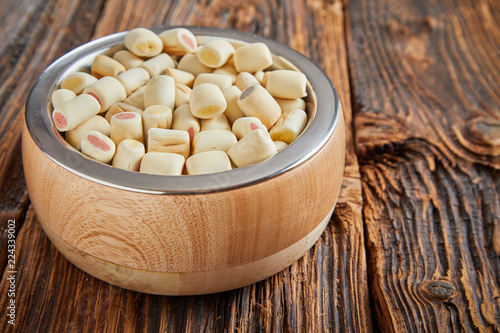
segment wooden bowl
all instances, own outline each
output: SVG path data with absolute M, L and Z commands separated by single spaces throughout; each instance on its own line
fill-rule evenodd
M 309 119 L 306 129 L 294 143 L 265 162 L 216 174 L 191 176 L 162 176 L 137 173 L 114 168 L 87 158 L 69 146 L 51 123 L 49 99 L 51 92 L 66 75 L 89 66 L 95 55 L 110 52 L 121 45 L 125 33 L 119 33 L 90 42 L 61 57 L 44 72 L 33 88 L 26 107 L 26 125 L 23 132 L 22 151 L 24 168 L 29 194 L 42 227 L 56 248 L 77 267 L 100 279 L 121 287 L 141 292 L 168 295 L 187 295 L 220 292 L 248 285 L 267 278 L 289 266 L 313 246 L 328 224 L 340 191 L 345 155 L 345 132 L 340 103 L 335 89 L 325 74 L 307 58 L 285 46 L 268 39 L 235 31 L 203 27 L 187 27 L 199 38 L 217 36 L 245 42 L 264 41 L 274 54 L 276 68 L 297 68 L 309 78 L 307 103 Z

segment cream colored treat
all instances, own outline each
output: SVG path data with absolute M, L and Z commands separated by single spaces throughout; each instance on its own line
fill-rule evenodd
M 187 131 L 191 141 L 192 141 L 196 133 L 200 132 L 200 120 L 193 115 L 188 104 L 179 106 L 176 110 L 175 109 L 173 114 L 172 129 L 178 130 L 182 130 Z
M 190 156 L 186 161 L 186 167 L 188 175 L 207 174 L 226 171 L 232 169 L 230 160 L 226 153 L 222 151 L 207 151 Z
M 241 117 L 243 118 L 239 118 L 233 123 L 232 127 L 232 131 L 236 136 L 238 140 L 242 139 L 245 136 L 252 131 L 258 129 L 264 129 L 267 133 L 267 128 L 263 125 L 259 119 L 254 117 Z
M 150 128 L 148 132 L 148 152 L 165 152 L 179 154 L 186 158 L 189 156 L 190 150 L 190 142 L 189 135 L 186 131 L 178 130 L 166 129 L 154 128 Z
M 182 155 L 172 153 L 154 152 L 148 152 L 143 156 L 140 167 L 140 172 L 144 173 L 162 175 L 182 175 L 185 159 Z
M 118 113 L 125 112 L 134 112 L 142 116 L 143 112 L 143 110 L 123 102 L 119 102 L 112 105 L 108 110 L 105 115 L 105 119 L 109 122 L 111 121 L 111 117 L 116 114 Z
M 233 57 L 234 61 L 234 66 L 238 72 L 255 72 L 263 70 L 272 65 L 273 61 L 272 59 L 272 55 L 269 49 L 266 44 L 259 42 L 245 45 L 236 49 Z
M 56 91 L 55 89 L 51 95 L 51 101 L 52 105 L 54 108 L 76 97 L 78 95 L 71 90 L 67 89 L 57 89 Z
M 110 76 L 106 76 L 101 78 L 97 81 L 86 88 L 83 92 L 83 94 L 88 94 L 94 96 L 100 104 L 100 113 L 107 111 L 113 104 L 124 101 L 127 98 L 125 89 L 119 80 Z
M 179 61 L 178 66 L 177 64 L 177 69 L 188 72 L 194 75 L 195 77 L 202 73 L 210 73 L 214 70 L 213 69 L 207 66 L 206 66 L 200 62 L 195 54 L 185 54 Z
M 251 132 L 239 141 L 226 152 L 236 166 L 241 167 L 257 163 L 265 160 L 273 156 L 276 152 L 276 146 L 266 131 L 262 129 L 258 129 Z
M 261 85 L 264 85 L 263 80 L 264 82 L 264 75 L 266 73 L 262 71 L 258 71 L 253 74 L 253 75 Z
M 238 105 L 246 116 L 259 118 L 264 125 L 269 129 L 274 125 L 281 115 L 281 109 L 278 104 L 265 88 L 259 85 L 253 85 L 244 90 L 237 101 Z
M 111 138 L 117 146 L 122 140 L 129 139 L 133 139 L 138 141 L 143 142 L 143 128 L 142 123 L 141 116 L 134 112 L 121 112 L 111 117 L 110 126 L 110 130 Z
M 144 142 L 148 142 L 148 132 L 150 128 L 155 128 L 170 129 L 172 125 L 172 111 L 169 107 L 162 105 L 153 105 L 144 110 L 142 117 L 143 125 L 143 131 L 145 138 Z
M 174 68 L 175 64 L 171 57 L 167 53 L 162 53 L 150 59 L 143 62 L 139 67 L 146 69 L 152 78 L 153 76 L 159 75 L 165 72 L 169 68 Z
M 232 81 L 232 84 L 234 84 L 234 82 L 238 74 L 238 73 L 232 64 L 227 64 L 223 66 L 214 70 L 212 73 L 216 74 L 220 74 L 225 75 L 231 77 Z
M 193 115 L 201 119 L 207 119 L 212 118 L 224 112 L 227 106 L 227 104 L 223 94 L 219 87 L 213 84 L 209 83 L 203 83 L 193 88 L 190 95 L 189 102 L 191 111 Z
M 192 149 L 192 155 L 197 154 L 206 151 L 222 151 L 227 152 L 231 147 L 237 143 L 236 137 L 231 131 L 214 129 L 215 130 L 210 130 L 202 131 L 196 134 L 193 140 Z
M 306 76 L 302 73 L 297 71 L 289 70 L 275 70 L 273 71 L 266 72 L 264 82 L 265 80 L 265 87 L 273 97 L 279 98 L 283 98 L 292 99 L 301 98 L 307 96 L 306 87 L 307 80 Z
M 61 88 L 71 90 L 77 95 L 82 93 L 85 88 L 90 85 L 97 81 L 98 79 L 90 74 L 83 72 L 78 72 L 71 74 L 66 78 L 61 84 Z
M 116 151 L 112 162 L 112 166 L 118 168 L 133 171 L 139 171 L 141 161 L 145 153 L 145 149 L 144 144 L 136 140 L 130 139 L 125 139 L 120 142 L 116 148 Z
M 169 76 L 165 75 L 159 75 L 152 78 L 147 82 L 144 95 L 144 104 L 145 108 L 154 105 L 167 105 L 170 109 L 174 109 L 175 105 L 175 83 L 173 78 Z
M 236 86 L 234 85 L 230 87 L 223 90 L 223 94 L 227 104 L 226 110 L 223 112 L 231 125 L 233 124 L 236 119 L 246 116 L 241 110 L 241 109 L 238 105 L 238 100 L 241 94 L 241 90 Z
M 225 115 L 221 114 L 211 119 L 200 119 L 201 131 L 203 131 L 215 129 L 219 129 L 231 131 L 231 127 Z
M 162 40 L 152 31 L 144 28 L 135 28 L 127 33 L 124 39 L 124 44 L 126 48 L 134 54 L 140 57 L 153 57 L 161 53 L 163 46 Z
M 242 72 L 237 75 L 234 84 L 242 91 L 251 86 L 256 84 L 260 86 L 260 82 L 251 74 L 247 72 Z
M 285 142 L 281 141 L 273 141 L 276 147 L 276 149 L 278 152 L 281 151 L 289 145 Z
M 306 106 L 306 102 L 302 99 L 301 98 L 293 99 L 289 99 L 275 98 L 276 102 L 277 101 L 281 108 L 282 112 L 286 112 L 286 111 L 294 109 L 298 109 L 305 110 Z
M 126 94 L 128 97 L 131 93 L 147 83 L 150 78 L 150 74 L 143 68 L 132 68 L 125 71 L 119 74 L 118 74 L 117 78 L 122 84 L 126 92 Z
M 53 109 L 52 116 L 56 129 L 62 132 L 72 130 L 92 117 L 99 113 L 101 107 L 98 101 L 93 96 L 86 94 L 81 94 Z
M 123 102 L 127 104 L 135 107 L 142 110 L 145 110 L 144 97 L 146 87 L 145 85 L 140 87 L 127 97 Z
M 220 38 L 216 38 L 203 45 L 197 53 L 198 58 L 200 62 L 209 67 L 214 68 L 218 68 L 224 65 L 234 53 L 235 51 L 233 47 L 227 40 Z
M 195 77 L 194 75 L 186 71 L 184 71 L 174 68 L 167 68 L 165 72 L 166 75 L 171 76 L 174 80 L 176 84 L 182 84 L 192 88 L 194 83 Z
M 81 148 L 81 140 L 85 133 L 91 130 L 100 132 L 109 137 L 110 133 L 110 124 L 102 117 L 97 115 L 92 117 L 80 125 L 73 129 L 65 133 L 65 138 L 75 149 L 80 150 Z
M 270 129 L 269 133 L 272 139 L 276 141 L 283 141 L 289 144 L 295 140 L 300 134 L 306 126 L 307 118 L 305 111 L 298 109 L 290 110 L 283 113 L 274 126 Z
M 104 163 L 109 163 L 113 158 L 116 148 L 114 142 L 107 136 L 97 131 L 91 130 L 84 134 L 81 140 L 81 149 L 82 153 L 94 159 Z
M 171 55 L 183 55 L 195 52 L 197 48 L 197 42 L 195 37 L 192 32 L 184 28 L 173 28 L 165 31 L 159 34 L 159 36 L 163 44 L 163 51 Z
M 113 54 L 113 59 L 114 59 L 120 62 L 127 70 L 133 68 L 137 67 L 145 61 L 142 58 L 137 56 L 131 52 L 127 50 L 120 50 Z
M 175 108 L 177 108 L 182 105 L 190 103 L 189 102 L 189 97 L 192 89 L 185 85 L 175 83 Z
M 114 59 L 108 56 L 104 55 L 98 55 L 94 60 L 91 65 L 91 73 L 94 77 L 99 78 L 106 76 L 111 76 L 115 77 L 122 72 L 124 72 L 126 69 L 121 63 Z
M 214 84 L 219 87 L 221 91 L 231 86 L 232 86 L 232 78 L 226 75 L 210 73 L 202 73 L 197 76 L 194 82 L 193 87 L 195 87 L 203 83 L 210 83 Z

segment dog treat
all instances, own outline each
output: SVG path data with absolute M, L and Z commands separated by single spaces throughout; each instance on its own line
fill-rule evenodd
M 273 70 L 265 73 L 264 77 L 265 87 L 274 98 L 283 98 L 292 99 L 301 98 L 307 96 L 306 87 L 307 78 L 303 73 L 291 70 Z
M 175 83 L 173 78 L 169 76 L 165 75 L 159 75 L 152 78 L 147 82 L 144 94 L 144 104 L 145 108 L 154 105 L 167 105 L 170 109 L 174 109 L 175 105 Z
M 187 131 L 191 141 L 192 141 L 196 133 L 200 132 L 200 120 L 193 115 L 188 104 L 180 106 L 174 110 L 173 116 L 172 129 L 178 130 L 182 130 Z
M 52 115 L 54 123 L 58 131 L 68 131 L 73 129 L 99 113 L 101 107 L 98 101 L 92 96 L 88 94 L 81 94 L 53 109 Z
M 162 53 L 150 59 L 143 62 L 140 67 L 148 71 L 149 75 L 152 77 L 159 75 L 165 72 L 169 68 L 174 68 L 175 64 L 171 57 L 167 53 Z
M 186 158 L 189 156 L 190 150 L 190 141 L 188 131 L 168 129 L 154 128 L 150 128 L 148 132 L 148 152 L 165 152 L 179 154 Z
M 200 122 L 201 127 L 201 131 L 204 131 L 214 129 L 221 129 L 231 131 L 231 127 L 228 121 L 226 116 L 223 114 L 222 114 L 210 119 L 201 119 Z
M 172 153 L 156 152 L 148 152 L 143 156 L 140 167 L 140 172 L 144 173 L 162 175 L 182 175 L 183 170 L 185 162 L 185 158 L 181 155 Z
M 76 97 L 78 95 L 71 90 L 67 89 L 56 89 L 58 90 L 54 90 L 51 96 L 51 101 L 52 105 L 54 108 Z
M 220 74 L 225 75 L 231 77 L 232 81 L 232 84 L 234 84 L 236 78 L 238 74 L 238 73 L 232 64 L 227 64 L 223 66 L 214 70 L 213 71 L 212 73 L 216 74 Z
M 141 161 L 145 153 L 145 149 L 144 144 L 136 140 L 130 139 L 125 139 L 120 142 L 116 148 L 116 151 L 112 161 L 112 166 L 122 169 L 133 171 L 139 171 L 140 167 Z
M 238 72 L 255 72 L 263 70 L 271 66 L 273 62 L 271 53 L 269 49 L 266 44 L 259 42 L 245 45 L 240 47 L 235 50 L 233 58 L 235 67 Z
M 251 86 L 256 84 L 260 86 L 260 82 L 255 78 L 255 76 L 247 72 L 242 72 L 237 75 L 234 84 L 242 91 Z
M 145 60 L 140 57 L 127 50 L 120 50 L 115 53 L 114 53 L 112 58 L 116 60 L 122 64 L 127 70 L 133 68 L 140 66 L 144 61 Z
M 143 112 L 142 117 L 143 124 L 144 142 L 148 143 L 148 132 L 150 128 L 155 128 L 170 129 L 172 125 L 172 111 L 169 107 L 162 105 L 154 105 L 149 107 Z
M 175 86 L 175 108 L 177 108 L 182 105 L 187 104 L 189 104 L 189 97 L 192 89 L 189 87 L 185 85 L 176 83 Z
M 150 30 L 143 28 L 136 28 L 131 30 L 125 35 L 124 42 L 125 47 L 134 54 L 140 57 L 153 57 L 160 54 L 163 48 L 163 43 L 159 36 Z
M 211 83 L 219 87 L 221 91 L 231 86 L 232 84 L 232 78 L 226 75 L 210 73 L 202 73 L 197 76 L 194 82 L 193 87 L 195 87 L 203 83 Z
M 113 104 L 124 101 L 126 98 L 126 93 L 125 89 L 119 80 L 110 76 L 106 76 L 101 78 L 97 81 L 90 85 L 84 89 L 83 94 L 88 94 L 94 97 L 100 104 L 100 113 L 107 111 Z
M 118 74 L 117 78 L 122 84 L 126 92 L 127 97 L 128 96 L 140 87 L 146 84 L 150 78 L 150 74 L 143 68 L 137 67 L 139 68 L 132 68 L 123 72 Z
M 105 76 L 111 76 L 115 77 L 122 72 L 124 72 L 126 69 L 121 63 L 114 59 L 108 56 L 104 55 L 98 55 L 94 60 L 91 66 L 91 74 L 98 79 Z
M 305 127 L 307 120 L 307 116 L 304 110 L 296 109 L 294 110 L 290 110 L 283 113 L 274 126 L 270 129 L 269 133 L 272 139 L 276 141 L 283 141 L 289 144 L 295 140 Z
M 144 110 L 145 109 L 144 100 L 144 96 L 146 87 L 145 85 L 140 87 L 127 97 L 123 102 L 127 104 L 135 107 L 139 109 Z
M 265 72 L 263 71 L 258 71 L 253 74 L 253 75 L 261 85 L 263 85 Z
M 71 90 L 77 94 L 81 94 L 86 87 L 92 84 L 98 80 L 98 79 L 90 74 L 83 72 L 77 72 L 69 75 L 61 84 L 61 88 Z
M 198 57 L 194 54 L 185 54 L 179 61 L 178 66 L 177 64 L 177 69 L 181 70 L 186 71 L 196 76 L 203 73 L 210 73 L 214 70 L 213 69 L 205 65 L 199 61 Z
M 228 155 L 232 161 L 236 166 L 241 167 L 249 165 L 263 161 L 273 156 L 276 152 L 276 147 L 273 141 L 265 130 L 261 129 L 257 129 L 252 131 L 231 147 L 227 152 Z
M 289 145 L 285 142 L 281 141 L 273 141 L 276 147 L 277 152 L 281 151 L 282 150 L 288 146 Z
M 275 98 L 276 102 L 277 101 L 281 108 L 282 112 L 285 112 L 292 109 L 298 109 L 305 110 L 306 108 L 306 104 L 304 100 L 300 98 L 293 99 L 289 99 Z
M 230 87 L 223 90 L 223 94 L 227 104 L 226 110 L 224 112 L 230 124 L 232 125 L 236 119 L 246 116 L 241 110 L 237 102 L 241 94 L 241 90 L 236 86 L 234 85 Z
M 197 48 L 197 42 L 195 36 L 188 29 L 182 28 L 173 28 L 165 31 L 159 34 L 159 38 L 160 38 L 163 44 L 163 52 L 167 53 L 171 55 L 183 55 L 195 52 Z
M 231 131 L 214 129 L 215 130 L 211 130 L 201 131 L 194 136 L 192 147 L 192 155 L 202 152 L 207 151 L 222 151 L 227 152 L 237 141 L 236 137 Z
M 143 112 L 143 110 L 123 102 L 119 102 L 112 105 L 108 110 L 105 115 L 105 119 L 109 122 L 111 121 L 111 117 L 116 114 L 118 113 L 125 112 L 134 112 L 142 116 Z
M 218 68 L 224 65 L 232 55 L 233 55 L 235 51 L 233 47 L 227 40 L 221 38 L 217 38 L 210 41 L 201 47 L 197 54 L 199 61 L 208 67 L 214 68 Z
M 188 175 L 204 174 L 208 174 L 218 172 L 226 171 L 232 169 L 230 159 L 224 151 L 206 151 L 190 156 L 186 161 L 186 168 Z
M 99 161 L 105 163 L 110 163 L 114 155 L 116 147 L 113 141 L 107 136 L 95 130 L 92 130 L 85 133 L 81 140 L 81 149 L 82 153 Z
M 95 116 L 92 117 L 80 125 L 75 128 L 71 130 L 66 132 L 65 137 L 68 142 L 77 150 L 81 150 L 81 140 L 85 133 L 91 130 L 94 130 L 100 132 L 109 137 L 110 133 L 110 124 L 101 116 Z
M 207 119 L 212 118 L 224 112 L 226 108 L 227 104 L 223 94 L 219 87 L 213 84 L 209 83 L 203 83 L 193 88 L 191 92 L 189 99 L 190 108 L 193 115 L 201 119 Z
M 303 98 L 307 96 L 307 79 L 303 73 L 285 69 L 279 64 L 273 65 L 273 56 L 265 43 L 248 43 L 229 40 L 219 37 L 198 39 L 186 28 L 169 29 L 158 35 L 148 29 L 139 28 L 128 31 L 123 42 L 124 49 L 95 56 L 86 72 L 78 72 L 66 76 L 51 94 L 52 118 L 55 126 L 65 137 L 68 143 L 89 157 L 125 170 L 166 175 L 181 175 L 185 164 L 188 175 L 220 172 L 266 160 L 292 143 L 306 127 L 308 115 L 312 114 Z
M 174 68 L 167 68 L 165 72 L 166 75 L 171 76 L 174 80 L 176 84 L 182 84 L 192 88 L 195 78 L 195 76 L 189 72 L 181 70 Z
M 263 129 L 267 131 L 267 129 L 258 118 L 252 117 L 241 117 L 243 118 L 239 118 L 233 123 L 232 127 L 232 131 L 236 136 L 238 140 L 242 139 L 245 136 L 252 131 L 258 129 Z
M 143 142 L 143 129 L 141 116 L 134 112 L 122 112 L 112 116 L 110 123 L 110 130 L 111 138 L 117 146 L 122 140 L 129 139 L 133 139 L 138 141 Z
M 278 104 L 265 88 L 260 85 L 253 85 L 244 90 L 237 101 L 238 105 L 246 116 L 259 118 L 264 125 L 269 129 L 274 125 L 281 115 L 281 109 Z

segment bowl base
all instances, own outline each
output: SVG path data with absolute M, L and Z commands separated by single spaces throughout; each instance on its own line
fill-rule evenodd
M 156 272 L 130 268 L 99 259 L 91 255 L 82 252 L 64 241 L 45 227 L 46 234 L 61 254 L 77 267 L 97 278 L 119 287 L 145 293 L 164 295 L 199 295 L 226 291 L 246 286 L 263 280 L 281 271 L 303 256 L 317 241 L 327 226 L 333 212 L 333 207 L 322 222 L 306 236 L 284 250 L 262 259 L 242 265 L 219 270 L 198 272 Z

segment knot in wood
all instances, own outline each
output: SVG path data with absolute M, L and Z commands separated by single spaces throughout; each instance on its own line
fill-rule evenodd
M 432 280 L 426 282 L 421 286 L 421 290 L 424 296 L 428 299 L 432 301 L 443 302 L 448 300 L 456 295 L 456 290 L 453 284 L 447 281 L 441 280 Z
M 494 156 L 500 156 L 500 120 L 489 118 L 479 117 L 474 119 L 470 123 L 466 125 L 464 134 L 473 142 L 476 144 L 486 147 L 491 151 L 490 154 Z

